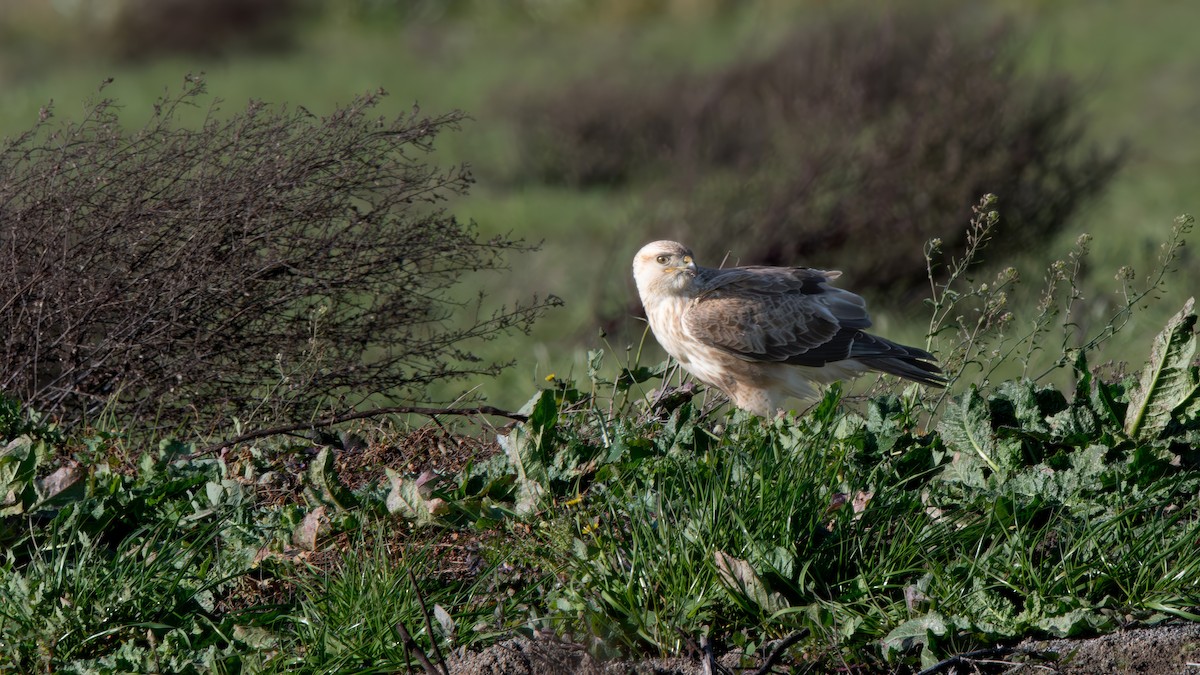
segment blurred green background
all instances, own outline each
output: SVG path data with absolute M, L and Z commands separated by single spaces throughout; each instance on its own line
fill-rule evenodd
M 567 301 L 532 334 L 479 345 L 480 355 L 517 361 L 506 374 L 475 389 L 495 405 L 516 407 L 550 374 L 583 377 L 586 350 L 603 347 L 602 326 L 620 361 L 643 334 L 629 267 L 633 252 L 648 240 L 687 234 L 686 205 L 651 174 L 608 185 L 532 180 L 528 166 L 529 111 L 550 92 L 602 82 L 703 72 L 767 54 L 791 35 L 849 11 L 864 18 L 898 9 L 891 3 L 857 3 L 703 0 L 444 0 L 3 0 L 0 4 L 0 137 L 10 137 L 32 126 L 48 102 L 59 118 L 77 118 L 105 78 L 115 78 L 102 95 L 121 101 L 124 122 L 135 127 L 149 116 L 155 98 L 178 87 L 185 74 L 204 72 L 211 93 L 225 111 L 239 111 L 249 99 L 300 105 L 322 115 L 359 93 L 381 87 L 389 92 L 383 113 L 399 113 L 417 104 L 430 114 L 460 108 L 473 118 L 460 132 L 438 138 L 437 161 L 469 163 L 479 179 L 471 194 L 448 205 L 459 218 L 476 220 L 482 233 L 508 233 L 545 244 L 541 251 L 512 260 L 511 273 L 466 281 L 466 292 L 483 286 L 497 304 L 552 292 Z M 1074 210 L 1049 239 L 989 262 L 1017 266 L 1026 282 L 1017 302 L 1035 303 L 1046 264 L 1065 255 L 1081 232 L 1096 236 L 1082 289 L 1085 304 L 1101 318 L 1119 302 L 1114 274 L 1126 264 L 1147 275 L 1176 215 L 1195 210 L 1200 174 L 1200 51 L 1193 32 L 1200 23 L 1200 2 L 994 0 L 967 4 L 923 3 L 923 17 L 952 13 L 959 25 L 1008 23 L 1017 68 L 1032 78 L 1064 73 L 1078 85 L 1088 145 L 1104 150 L 1125 146 L 1125 163 L 1099 194 Z M 1200 267 L 1185 257 L 1161 301 L 1142 313 L 1107 349 L 1104 357 L 1141 363 L 1150 338 L 1200 284 Z M 843 277 L 842 284 L 869 297 L 878 332 L 901 341 L 922 345 L 928 321 L 918 297 L 870 287 L 859 279 Z M 726 239 L 733 258 L 747 263 L 736 232 L 703 234 L 708 241 Z M 794 263 L 822 267 L 822 251 L 797 243 L 808 255 Z M 643 361 L 654 362 L 661 353 L 653 346 Z

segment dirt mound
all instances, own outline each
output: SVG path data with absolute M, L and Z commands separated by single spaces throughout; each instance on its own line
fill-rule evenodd
M 1186 624 L 1123 631 L 1094 638 L 1078 640 L 1025 640 L 1016 650 L 1032 653 L 1025 667 L 1009 672 L 1030 675 L 1037 673 L 1055 672 L 1065 675 L 1121 675 L 1134 673 L 1196 675 L 1200 674 L 1200 624 Z M 1032 659 L 1032 654 L 1052 658 L 1049 662 L 1038 662 Z
M 552 640 L 533 640 L 518 638 L 500 643 L 486 649 L 449 660 L 449 670 L 452 675 L 699 675 L 705 672 L 702 662 L 682 658 L 663 658 L 638 661 L 599 661 L 592 657 L 582 645 Z M 734 664 L 723 663 L 728 669 Z
M 1159 675 L 1200 675 L 1200 623 L 1129 630 L 1089 639 L 1026 640 L 1015 647 L 1008 657 L 945 665 L 939 674 L 1003 672 L 1012 675 L 1119 675 L 1136 674 Z M 448 668 L 453 675 L 608 675 L 625 674 L 648 675 L 697 675 L 706 672 L 701 662 L 681 658 L 602 662 L 596 660 L 580 645 L 552 640 L 533 640 L 518 638 L 494 645 L 486 649 L 451 658 Z M 722 663 L 731 670 L 734 662 Z

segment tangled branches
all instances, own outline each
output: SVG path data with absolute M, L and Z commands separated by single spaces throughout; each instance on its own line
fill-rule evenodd
M 0 145 L 0 388 L 42 410 L 73 420 L 106 406 L 172 424 L 254 413 L 262 420 L 303 419 L 328 402 L 345 409 L 363 402 L 421 398 L 434 381 L 496 372 L 506 364 L 485 362 L 468 352 L 468 342 L 524 330 L 558 299 L 553 297 L 486 312 L 481 297 L 466 302 L 456 287 L 465 274 L 502 268 L 506 254 L 535 248 L 507 237 L 481 239 L 472 224 L 459 222 L 444 211 L 444 199 L 465 191 L 473 180 L 465 167 L 438 169 L 425 161 L 437 134 L 460 123 L 462 113 L 425 117 L 416 110 L 393 119 L 369 116 L 383 92 L 360 97 L 322 118 L 300 108 L 276 108 L 253 102 L 242 112 L 222 117 L 214 104 L 194 129 L 178 122 L 205 92 L 203 82 L 190 76 L 179 92 L 160 99 L 148 124 L 133 133 L 122 129 L 113 100 L 99 100 L 81 121 L 52 126 L 48 110 L 33 129 Z

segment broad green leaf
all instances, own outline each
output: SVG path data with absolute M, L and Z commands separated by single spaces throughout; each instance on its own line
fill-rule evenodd
M 548 490 L 539 482 L 527 479 L 519 478 L 517 484 L 516 500 L 513 507 L 514 511 L 520 516 L 524 516 L 534 513 L 539 510 L 544 502 Z
M 1064 504 L 1073 509 L 1086 508 L 1093 504 L 1089 496 L 1110 490 L 1114 481 L 1112 474 L 1114 469 L 1106 459 L 1108 448 L 1097 444 L 1084 449 L 1072 451 L 1069 455 L 1069 464 L 1056 469 L 1044 464 L 1035 465 L 1010 477 L 1005 486 L 1011 493 L 1033 500 Z
M 1009 637 L 1016 635 L 1015 617 L 1017 612 L 1014 603 L 1003 595 L 996 587 L 989 585 L 993 582 L 974 575 L 969 581 L 971 587 L 962 594 L 963 609 L 951 619 L 957 620 L 967 618 L 974 629 L 989 635 Z
M 510 473 L 506 473 L 491 480 L 485 484 L 472 496 L 483 497 L 489 497 L 502 500 L 508 498 L 517 477 Z
M 37 501 L 35 478 L 38 460 L 32 439 L 28 436 L 21 436 L 8 443 L 0 452 L 0 516 L 15 515 L 23 512 Z
M 757 542 L 754 546 L 755 552 L 754 561 L 756 565 L 762 565 L 782 577 L 790 578 L 794 575 L 796 560 L 796 555 L 793 547 L 773 546 L 768 548 Z
M 82 499 L 85 494 L 84 471 L 78 463 L 72 462 L 58 469 L 49 475 L 35 482 L 38 500 L 31 510 L 61 505 Z
M 541 391 L 527 402 L 518 412 L 529 417 L 527 421 L 514 427 L 514 431 L 521 430 L 534 441 L 532 450 L 547 453 L 557 420 L 558 406 L 555 390 L 548 389 Z
M 588 371 L 588 376 L 590 380 L 596 380 L 599 375 L 602 366 L 605 353 L 603 349 L 596 349 L 587 351 Z
M 192 600 L 207 612 L 212 613 L 216 612 L 216 600 L 212 591 L 207 589 L 203 589 L 192 595 Z M 157 625 L 155 629 L 168 629 L 173 627 L 170 625 Z
M 884 637 L 883 644 L 885 651 L 889 656 L 907 652 L 916 646 L 926 647 L 935 642 L 937 638 L 945 635 L 948 629 L 945 617 L 940 613 L 935 611 L 901 623 Z
M 454 619 L 445 608 L 438 604 L 434 604 L 433 613 L 441 629 L 443 637 L 449 641 L 453 641 L 456 633 L 456 624 Z
M 820 402 L 810 410 L 806 417 L 815 424 L 827 425 L 835 421 L 836 417 L 840 414 L 843 388 L 840 382 L 835 382 L 827 387 L 825 394 Z
M 996 474 L 1001 471 L 994 458 L 997 453 L 996 440 L 991 427 L 988 406 L 974 386 L 964 396 L 949 406 L 938 428 L 944 443 L 954 451 L 980 457 Z
M 547 390 L 539 390 L 519 408 L 517 412 L 522 415 L 528 416 L 543 397 L 548 393 L 553 394 Z
M 748 601 L 765 613 L 772 614 L 785 608 L 789 605 L 779 593 L 771 591 L 747 561 L 735 558 L 721 551 L 715 551 L 714 556 L 715 564 L 721 581 L 734 596 Z
M 549 471 L 544 459 L 537 449 L 535 440 L 530 436 L 526 426 L 518 424 L 506 434 L 498 435 L 497 440 L 516 473 L 516 499 L 515 510 L 522 515 L 534 512 L 540 507 L 549 482 Z
M 216 506 L 220 505 L 224 495 L 224 489 L 220 482 L 211 481 L 206 484 L 206 495 L 211 505 Z
M 905 432 L 901 422 L 903 414 L 903 408 L 901 400 L 895 396 L 884 396 L 870 399 L 867 404 L 867 417 L 865 423 L 865 438 L 866 450 L 873 456 L 881 456 L 890 452 L 898 440 L 903 437 Z
M 1064 614 L 1045 618 L 1036 622 L 1034 626 L 1052 636 L 1068 638 L 1089 635 L 1113 628 L 1114 624 L 1112 619 L 1092 609 L 1074 609 Z
M 1180 405 L 1175 409 L 1174 413 L 1181 423 L 1187 426 L 1195 426 L 1200 424 L 1200 394 L 1192 397 L 1190 401 Z
M 276 649 L 280 643 L 279 635 L 265 628 L 259 626 L 235 624 L 233 628 L 233 638 L 237 641 L 258 650 Z
M 618 391 L 626 391 L 634 385 L 644 382 L 653 378 L 661 378 L 666 370 L 666 361 L 653 368 L 642 366 L 633 369 L 623 368 L 618 376 L 616 383 Z
M 1096 415 L 1092 410 L 1086 399 L 1077 399 L 1072 405 L 1047 419 L 1054 442 L 1071 446 L 1077 446 L 1084 445 L 1098 437 L 1101 432 L 1100 425 Z
M 1046 421 L 1047 410 L 1043 401 L 1046 397 L 1037 387 L 1035 383 L 1029 380 L 1002 382 L 993 395 L 989 397 L 988 404 L 991 418 L 997 426 L 1004 425 L 1020 429 L 1027 433 L 1050 433 Z
M 1106 427 L 1114 429 L 1123 428 L 1123 420 L 1126 414 L 1127 405 L 1118 398 L 1125 390 L 1123 383 L 1107 383 L 1095 378 L 1092 383 L 1090 400 L 1092 409 L 1103 422 Z
M 1180 312 L 1173 317 L 1155 340 L 1149 360 L 1142 371 L 1139 387 L 1132 395 L 1125 419 L 1125 432 L 1129 437 L 1140 440 L 1153 440 L 1163 431 L 1171 420 L 1173 411 L 1186 405 L 1197 396 L 1200 379 L 1191 363 L 1197 349 L 1197 335 L 1195 331 L 1197 316 L 1193 311 L 1194 298 L 1189 298 Z
M 554 449 L 554 429 L 557 419 L 557 404 L 554 391 L 544 390 L 528 402 L 520 411 L 529 417 L 527 422 L 516 425 L 506 433 L 497 436 L 497 440 L 512 467 L 516 469 L 518 480 L 532 480 L 545 485 L 549 480 L 548 469 Z
M 140 476 L 144 481 L 149 482 L 161 476 L 164 468 L 161 462 L 160 463 L 153 453 L 149 452 L 143 452 L 138 462 Z
M 305 494 L 315 503 L 333 506 L 339 509 L 349 509 L 357 506 L 357 500 L 351 491 L 341 484 L 337 477 L 333 454 L 328 447 L 324 447 L 312 463 L 305 475 L 306 481 Z
M 693 423 L 691 419 L 693 410 L 692 405 L 684 405 L 673 410 L 667 420 L 663 425 L 660 433 L 654 437 L 653 442 L 659 452 L 665 454 L 686 444 L 686 439 L 681 438 L 681 435 L 687 434 L 692 437 L 691 433 Z
M 391 468 L 384 468 L 391 486 L 386 499 L 386 506 L 389 513 L 397 514 L 420 525 L 427 525 L 434 521 L 434 509 L 427 500 L 422 497 L 419 486 L 415 480 L 406 479 Z

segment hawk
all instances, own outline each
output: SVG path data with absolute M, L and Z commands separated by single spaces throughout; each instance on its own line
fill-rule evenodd
M 842 273 L 798 267 L 751 266 L 720 269 L 698 267 L 690 249 L 674 241 L 657 241 L 646 245 L 634 256 L 633 275 L 653 333 L 662 347 L 699 381 L 724 392 L 736 406 L 766 418 L 775 414 L 785 398 L 814 399 L 819 395 L 816 385 L 852 378 L 869 371 L 880 371 L 932 386 L 943 387 L 946 381 L 932 354 L 864 332 L 871 324 L 863 297 L 829 284 Z

